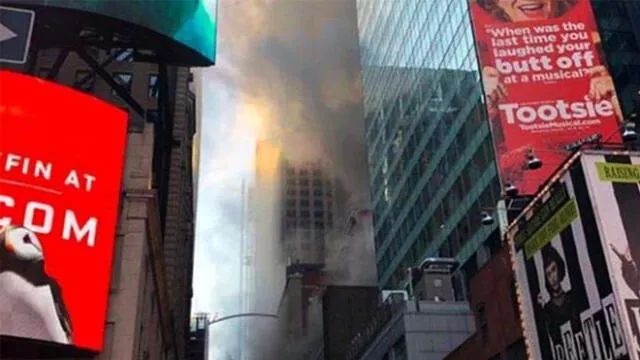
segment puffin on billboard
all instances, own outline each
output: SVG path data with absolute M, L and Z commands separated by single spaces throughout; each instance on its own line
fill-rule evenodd
M 100 100 L 69 88 L 36 78 L 7 71 L 0 72 L 0 335 L 39 339 L 98 351 L 102 349 L 114 242 L 118 214 L 128 120 L 125 112 Z
M 599 139 L 610 142 L 620 142 L 619 128 L 622 116 L 613 81 L 606 66 L 597 26 L 589 0 L 470 0 L 478 54 L 480 62 L 487 109 L 495 145 L 501 181 L 518 187 L 521 194 L 532 195 L 567 157 L 572 146 Z M 528 160 L 536 158 L 542 160 L 542 167 L 527 167 Z

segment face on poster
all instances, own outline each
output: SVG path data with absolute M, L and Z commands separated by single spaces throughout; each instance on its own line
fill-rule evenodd
M 605 268 L 605 254 L 597 231 L 592 220 L 593 212 L 588 202 L 581 201 L 583 196 L 588 196 L 584 181 L 567 175 L 556 187 L 545 202 L 541 203 L 510 233 L 510 241 L 513 247 L 516 267 L 516 277 L 519 288 L 524 330 L 531 359 L 546 360 L 629 359 L 624 333 L 611 282 Z
M 638 217 L 640 206 L 640 156 L 601 154 L 591 154 L 583 156 L 582 162 L 585 168 L 594 210 L 597 215 L 597 221 L 602 234 L 603 246 L 606 250 L 608 270 L 614 284 L 618 305 L 632 355 L 632 359 L 640 359 L 640 224 Z
M 66 87 L 36 78 L 7 71 L 0 71 L 0 200 L 0 319 L 0 334 L 49 341 L 99 351 L 102 347 L 123 167 L 128 116 L 121 110 L 98 99 Z
M 613 81 L 607 69 L 595 20 L 589 0 L 470 0 L 474 27 L 488 112 L 502 181 L 516 185 L 522 194 L 533 194 L 548 177 L 569 155 L 567 146 L 599 138 L 611 142 L 620 141 L 618 130 L 622 116 Z M 528 170 L 526 164 L 529 155 L 533 155 L 543 161 L 542 169 Z

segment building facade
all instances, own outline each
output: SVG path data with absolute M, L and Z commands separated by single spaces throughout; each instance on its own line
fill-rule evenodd
M 119 224 L 115 243 L 104 348 L 95 359 L 184 359 L 189 335 L 192 289 L 194 224 L 193 136 L 195 132 L 195 96 L 189 89 L 192 76 L 188 68 L 168 67 L 166 97 L 163 101 L 168 104 L 168 114 L 161 116 L 158 112 L 159 90 L 159 65 L 132 61 L 133 50 L 119 49 L 108 52 L 96 49 L 87 54 L 97 62 L 103 62 L 113 56 L 112 62 L 103 69 L 142 107 L 143 114 L 130 107 L 102 77 L 97 75 L 85 61 L 73 52 L 61 57 L 59 49 L 52 48 L 39 50 L 32 66 L 33 74 L 83 91 L 121 108 L 129 113 L 129 125 Z M 163 126 L 161 118 L 173 124 L 171 139 L 160 139 L 158 128 Z M 91 127 L 91 114 L 87 114 L 87 126 Z
M 527 359 L 522 329 L 520 311 L 516 290 L 515 277 L 512 269 L 510 256 L 507 248 L 503 248 L 486 263 L 470 281 L 470 295 L 469 304 L 474 316 L 476 331 L 467 338 L 463 343 L 443 359 L 450 360 L 476 359 L 481 360 L 523 360 Z
M 466 298 L 465 285 L 499 243 L 496 225 L 482 226 L 479 217 L 482 209 L 495 207 L 500 195 L 492 144 L 484 108 L 467 0 L 456 0 L 445 2 L 422 2 L 414 0 L 383 2 L 372 0 L 358 0 L 358 8 L 366 129 L 374 220 L 379 287 L 386 288 L 403 286 L 405 268 L 416 266 L 427 256 L 454 257 L 462 264 L 454 279 L 458 296 Z
M 367 328 L 354 338 L 346 354 L 343 358 L 349 360 L 387 360 L 394 359 L 417 360 L 439 360 L 462 343 L 474 330 L 473 316 L 466 302 L 444 302 L 420 301 L 417 308 L 415 302 L 410 301 L 386 302 L 381 306 Z
M 187 345 L 187 351 L 186 360 L 208 360 L 209 340 L 209 315 L 205 313 L 198 313 L 191 317 L 189 337 Z
M 624 112 L 628 114 L 638 108 L 640 101 L 640 62 L 637 58 L 640 54 L 640 26 L 633 20 L 640 15 L 640 0 L 590 0 L 597 20 L 604 49 L 607 55 L 607 59 Z
M 378 307 L 380 296 L 377 287 L 367 286 L 327 286 L 322 298 L 323 334 L 323 344 L 321 360 L 338 360 L 345 357 L 353 338 L 365 329 L 369 322 L 374 317 Z
M 282 238 L 284 253 L 288 263 L 325 264 L 325 235 L 333 229 L 335 203 L 334 198 L 336 192 L 334 179 L 330 176 L 321 160 L 294 163 L 286 159 L 282 159 L 283 163 L 281 167 L 282 191 Z

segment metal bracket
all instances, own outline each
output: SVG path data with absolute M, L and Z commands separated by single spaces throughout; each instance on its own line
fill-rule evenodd
M 61 50 L 56 59 L 50 71 L 47 75 L 46 79 L 52 81 L 56 79 L 59 73 L 61 66 L 63 65 L 67 58 L 69 53 L 69 49 L 65 48 L 66 49 L 61 49 Z
M 87 53 L 83 47 L 79 47 L 73 50 L 87 63 L 91 69 L 101 77 L 116 93 L 120 97 L 137 113 L 144 119 L 145 113 L 144 108 L 130 95 L 129 91 L 115 81 L 113 77 L 91 56 Z
M 100 68 L 104 68 L 109 65 L 116 59 L 121 55 L 127 51 L 127 49 L 123 49 L 122 51 L 116 52 L 115 52 L 111 55 L 106 60 L 99 64 Z M 88 75 L 78 81 L 77 84 L 80 87 L 84 86 L 90 79 L 95 77 L 95 72 L 93 71 Z

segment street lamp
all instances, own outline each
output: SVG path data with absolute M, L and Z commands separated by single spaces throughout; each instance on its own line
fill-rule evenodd
M 237 314 L 226 316 L 219 318 L 214 318 L 211 320 L 207 322 L 207 326 L 210 326 L 217 323 L 227 320 L 235 318 L 244 317 L 259 317 L 278 318 L 278 315 L 273 314 L 261 313 L 239 313 L 241 314 Z

